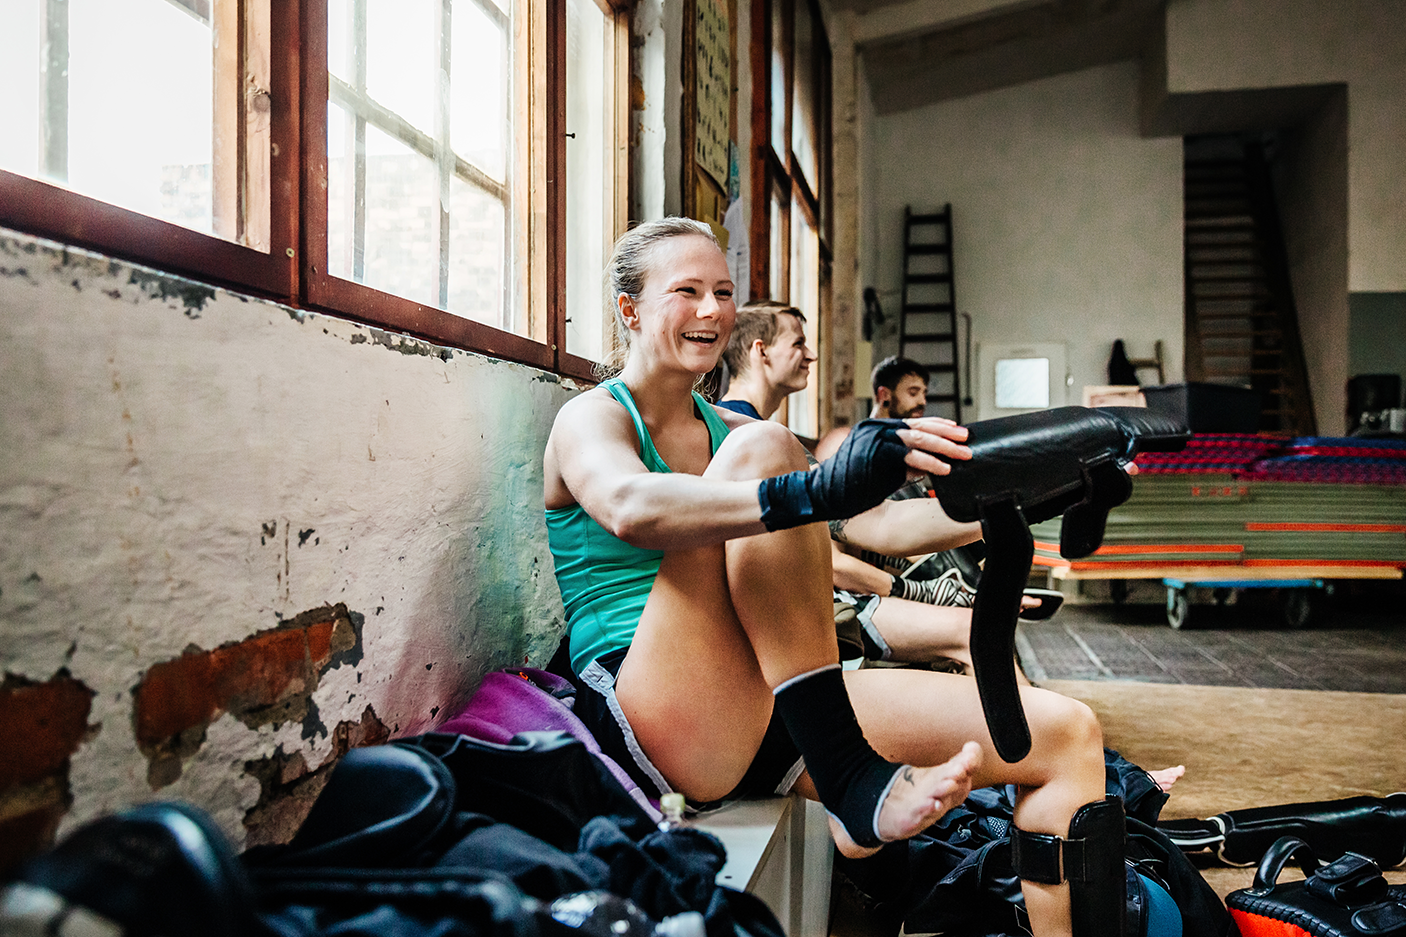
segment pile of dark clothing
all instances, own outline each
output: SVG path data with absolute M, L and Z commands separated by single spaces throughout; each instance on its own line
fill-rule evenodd
M 66 934 L 79 921 L 97 921 L 100 928 L 81 932 L 139 935 L 205 934 L 220 937 L 533 937 L 785 937 L 775 916 L 759 899 L 715 884 L 726 855 L 718 839 L 693 828 L 661 830 L 584 745 L 563 732 L 523 733 L 505 745 L 459 735 L 433 734 L 380 747 L 354 750 L 341 760 L 295 838 L 286 846 L 258 847 L 238 856 L 207 816 L 183 804 L 149 804 L 86 824 L 27 867 L 0 895 L 0 932 Z

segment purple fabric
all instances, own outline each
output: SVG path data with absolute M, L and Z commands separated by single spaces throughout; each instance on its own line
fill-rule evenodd
M 605 754 L 585 725 L 570 709 L 575 690 L 570 681 L 534 667 L 488 673 L 463 710 L 449 718 L 435 731 L 452 734 L 462 734 L 480 740 L 501 744 L 508 742 L 521 731 L 564 731 L 579 741 L 604 764 L 625 789 L 656 820 L 661 814 L 630 776 L 611 758 Z

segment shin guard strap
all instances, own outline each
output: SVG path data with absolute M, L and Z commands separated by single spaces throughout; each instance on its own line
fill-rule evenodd
M 1019 878 L 1043 884 L 1057 885 L 1066 881 L 1085 882 L 1093 880 L 1121 862 L 1122 839 L 1124 834 L 1121 802 L 1114 799 L 1082 806 L 1071 823 L 1070 835 L 1066 837 L 1035 833 L 1012 827 L 1011 842 L 1013 868 Z M 1116 864 L 1103 854 L 1112 851 L 1119 852 Z
M 1011 827 L 1012 866 L 1018 878 L 1042 884 L 1057 885 L 1065 881 L 1063 857 L 1066 841 L 1062 837 L 1031 832 Z

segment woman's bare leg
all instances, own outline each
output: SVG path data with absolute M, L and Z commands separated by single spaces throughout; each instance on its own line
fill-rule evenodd
M 667 553 L 617 682 L 617 696 L 643 748 L 669 781 L 694 799 L 713 799 L 729 792 L 741 778 L 759 746 L 771 714 L 772 689 L 797 676 L 839 663 L 833 619 L 828 531 L 820 523 L 729 541 L 725 546 Z M 929 768 L 913 768 L 894 784 L 880 811 L 878 828 L 890 839 L 913 835 L 949 809 L 944 800 L 967 783 L 965 762 L 943 766 L 956 749 Z M 714 457 L 704 477 L 739 479 L 759 478 L 807 467 L 803 451 L 791 434 L 777 424 L 757 423 L 734 431 Z
M 961 676 L 908 670 L 863 670 L 846 673 L 850 694 L 866 735 L 877 752 L 889 760 L 922 764 L 940 763 L 957 752 L 966 740 L 975 739 L 983 750 L 980 762 L 973 772 L 973 787 L 1015 783 L 1018 789 L 1014 820 L 1020 829 L 1066 837 L 1073 814 L 1082 805 L 1104 799 L 1104 765 L 1101 730 L 1093 713 L 1085 704 L 1040 689 L 1024 687 L 1021 692 L 1033 743 L 1029 756 L 1014 764 L 1005 763 L 994 751 L 973 680 Z M 1021 882 L 1036 937 L 1069 933 L 1069 887 Z

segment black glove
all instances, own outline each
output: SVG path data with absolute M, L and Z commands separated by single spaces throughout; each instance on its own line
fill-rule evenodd
M 770 532 L 810 523 L 851 517 L 876 506 L 906 482 L 908 469 L 904 460 L 909 450 L 896 434 L 908 425 L 902 420 L 865 420 L 857 424 L 833 456 L 812 470 L 793 472 L 762 480 L 758 493 L 763 522 Z

